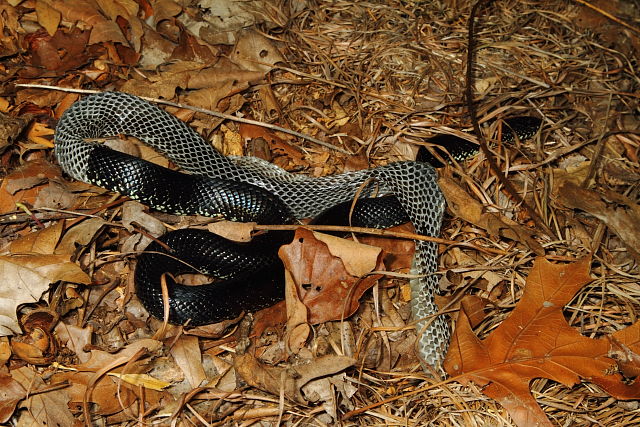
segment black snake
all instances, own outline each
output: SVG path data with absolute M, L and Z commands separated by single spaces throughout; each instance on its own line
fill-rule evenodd
M 85 97 L 66 111 L 59 122 L 55 134 L 55 154 L 64 171 L 73 178 L 112 190 L 140 201 L 159 210 L 177 214 L 221 215 L 233 221 L 253 221 L 264 224 L 292 223 L 296 218 L 313 217 L 335 206 L 346 206 L 360 190 L 365 197 L 375 192 L 396 196 L 388 199 L 391 207 L 385 212 L 377 202 L 370 203 L 365 199 L 359 208 L 364 226 L 387 226 L 410 218 L 419 234 L 438 236 L 444 208 L 444 199 L 437 184 L 437 176 L 433 167 L 423 162 L 399 162 L 371 169 L 318 178 L 291 174 L 265 161 L 255 158 L 222 156 L 185 124 L 166 112 L 139 98 L 125 93 L 106 92 Z M 265 250 L 286 243 L 286 234 L 272 232 L 258 237 L 260 245 L 241 245 L 240 253 L 225 250 L 231 243 L 215 235 L 197 230 L 180 230 L 160 238 L 177 252 L 172 254 L 214 276 L 227 278 L 227 282 L 201 286 L 183 286 L 172 282 L 170 287 L 170 320 L 174 323 L 205 324 L 233 317 L 242 311 L 262 308 L 282 298 L 282 280 L 277 270 L 264 268 L 274 263 L 275 250 Z M 412 309 L 420 334 L 418 349 L 424 361 L 433 367 L 439 367 L 448 346 L 449 328 L 442 316 L 431 318 L 438 310 L 434 302 L 438 279 L 434 274 L 437 268 L 437 246 L 434 242 L 417 241 L 412 271 L 420 278 L 411 279 Z M 163 248 L 155 241 L 139 259 L 136 271 L 136 293 L 151 314 L 162 318 L 163 308 L 159 279 L 164 272 L 181 273 L 184 263 L 153 253 Z M 186 174 L 164 168 L 132 156 L 112 150 L 97 142 L 87 140 L 123 134 L 136 137 L 171 159 Z M 260 286 L 242 274 L 253 263 L 262 282 Z M 213 252 L 222 252 L 215 263 L 211 261 Z M 368 214 L 372 209 L 381 215 L 374 219 Z

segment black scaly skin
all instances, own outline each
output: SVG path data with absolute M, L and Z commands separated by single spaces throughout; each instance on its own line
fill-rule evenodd
M 350 217 L 352 202 L 350 201 L 335 205 L 314 218 L 311 224 L 380 228 L 387 228 L 406 223 L 411 221 L 400 202 L 393 196 L 384 196 L 376 198 L 359 198 Z M 443 159 L 447 160 L 450 156 L 457 161 L 464 161 L 477 154 L 479 150 L 479 146 L 457 136 L 441 134 L 427 140 L 430 144 L 434 144 L 444 149 L 435 148 Z M 535 135 L 542 124 L 542 120 L 536 117 L 524 116 L 510 117 L 503 120 L 502 142 L 513 143 L 518 139 L 522 141 L 529 139 Z M 416 160 L 428 163 L 437 168 L 446 166 L 440 161 L 424 146 L 420 146 Z
M 239 186 L 237 182 L 220 179 L 213 180 L 207 177 L 195 175 L 189 175 L 165 168 L 130 155 L 113 150 L 105 146 L 97 145 L 93 149 L 88 159 L 87 176 L 89 182 L 108 188 L 113 191 L 129 196 L 161 211 L 183 215 L 197 215 L 210 216 L 223 215 L 227 218 L 241 222 L 257 222 L 263 224 L 283 224 L 293 222 L 293 217 L 289 210 L 278 197 L 261 188 L 251 184 Z
M 350 201 L 338 204 L 324 211 L 312 220 L 310 224 L 319 225 L 330 225 L 377 228 L 387 228 L 410 222 L 409 217 L 396 197 L 392 196 L 383 196 L 376 198 L 362 198 L 357 200 L 353 212 L 351 212 L 352 202 Z
M 169 318 L 175 323 L 196 326 L 211 323 L 211 319 L 218 321 L 237 317 L 243 312 L 252 311 L 270 306 L 283 299 L 284 291 L 284 267 L 277 255 L 279 246 L 290 242 L 293 232 L 271 232 L 256 237 L 249 243 L 235 243 L 204 230 L 184 229 L 165 234 L 158 239 L 176 251 L 167 255 L 168 251 L 156 241 L 152 242 L 139 257 L 135 271 L 136 294 L 152 316 L 162 319 L 164 309 L 160 284 L 161 277 L 165 272 L 170 303 Z M 185 273 L 201 273 L 215 277 L 218 281 L 208 285 L 188 286 L 176 283 L 173 277 Z M 190 303 L 208 300 L 209 304 L 196 304 L 191 310 Z M 198 270 L 191 268 L 197 265 Z
M 450 157 L 457 161 L 463 161 L 475 155 L 479 152 L 479 146 L 464 139 L 453 135 L 439 134 L 426 141 L 434 145 L 433 148 L 443 160 L 447 161 Z M 502 135 L 501 142 L 511 143 L 515 142 L 516 138 L 522 141 L 529 139 L 535 135 L 542 124 L 542 120 L 536 117 L 526 116 L 517 116 L 503 119 Z M 416 159 L 417 161 L 426 162 L 437 168 L 443 167 L 445 165 L 433 155 L 425 146 L 420 146 L 418 152 Z
M 256 158 L 228 158 L 221 155 L 185 124 L 166 112 L 134 96 L 122 93 L 106 92 L 83 98 L 66 111 L 57 126 L 55 137 L 55 154 L 64 171 L 73 178 L 109 189 L 143 202 L 159 210 L 180 214 L 222 215 L 230 220 L 259 222 L 265 224 L 290 223 L 296 218 L 313 217 L 335 205 L 348 204 L 359 191 L 367 198 L 376 188 L 383 195 L 395 195 L 386 198 L 378 210 L 386 212 L 383 219 L 374 218 L 375 202 L 363 201 L 356 211 L 357 224 L 363 226 L 389 226 L 410 219 L 419 233 L 438 237 L 444 208 L 444 199 L 437 184 L 437 176 L 432 166 L 418 162 L 399 162 L 377 168 L 317 178 L 291 174 Z M 281 281 L 275 281 L 273 274 L 281 277 L 281 266 L 274 270 L 270 266 L 279 265 L 275 249 L 292 234 L 271 232 L 258 238 L 252 245 L 240 245 L 240 252 L 231 252 L 229 241 L 195 230 L 179 230 L 161 237 L 171 248 L 169 255 L 196 266 L 200 272 L 222 276 L 229 281 L 194 287 L 177 286 L 170 278 L 170 322 L 180 324 L 188 322 L 192 325 L 212 323 L 272 304 L 282 296 Z M 421 357 L 431 366 L 439 366 L 448 347 L 449 329 L 443 317 L 429 318 L 439 310 L 433 301 L 437 288 L 437 246 L 434 242 L 417 241 L 412 272 L 418 276 L 410 281 L 412 292 L 412 310 L 419 333 L 418 346 Z M 160 278 L 163 273 L 178 274 L 191 271 L 167 255 L 157 255 L 151 252 L 167 252 L 156 243 L 152 243 L 141 257 L 135 274 L 137 294 L 153 316 L 162 317 Z M 135 136 L 171 159 L 186 174 L 169 170 L 125 154 L 115 152 L 87 139 L 121 135 Z M 243 275 L 232 275 L 227 267 L 215 267 L 219 261 L 224 266 L 228 260 L 239 266 Z M 245 275 L 253 264 L 257 270 L 257 279 Z M 216 262 L 213 254 L 221 254 Z M 253 258 L 248 254 L 265 256 Z

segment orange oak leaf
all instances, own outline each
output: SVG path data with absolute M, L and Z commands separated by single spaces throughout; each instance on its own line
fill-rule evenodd
M 446 371 L 463 383 L 473 382 L 483 387 L 482 392 L 499 402 L 509 413 L 518 426 L 548 426 L 552 425 L 529 391 L 529 383 L 535 378 L 546 378 L 571 386 L 582 381 L 588 381 L 599 385 L 614 397 L 622 399 L 640 399 L 640 383 L 636 381 L 625 383 L 616 362 L 610 354 L 615 347 L 620 358 L 620 349 L 636 357 L 625 357 L 627 363 L 637 363 L 640 350 L 640 322 L 606 337 L 595 339 L 585 337 L 567 323 L 562 312 L 563 308 L 583 286 L 591 281 L 589 270 L 591 260 L 587 258 L 571 264 L 553 264 L 542 258 L 537 258 L 529 275 L 523 296 L 509 317 L 484 340 L 480 340 L 472 331 L 468 316 L 463 307 L 459 313 L 456 330 L 445 363 Z

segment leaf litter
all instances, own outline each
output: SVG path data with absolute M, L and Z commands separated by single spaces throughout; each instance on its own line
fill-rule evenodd
M 431 425 L 631 425 L 638 416 L 638 318 L 640 295 L 636 228 L 638 176 L 637 76 L 632 66 L 638 58 L 637 4 L 620 1 L 534 3 L 496 0 L 479 19 L 476 96 L 481 119 L 503 172 L 556 235 L 540 236 L 525 211 L 515 204 L 490 171 L 483 155 L 439 171 L 449 207 L 440 248 L 442 304 L 454 319 L 455 331 L 446 364 L 448 379 L 427 378 L 419 368 L 405 279 L 411 256 L 411 243 L 402 239 L 358 235 L 358 241 L 384 249 L 356 274 L 348 266 L 364 249 L 333 250 L 309 231 L 282 251 L 289 266 L 286 302 L 238 321 L 195 330 L 170 326 L 160 335 L 161 322 L 148 317 L 131 292 L 134 257 L 146 241 L 174 227 L 210 226 L 211 219 L 184 219 L 147 210 L 93 186 L 65 181 L 51 161 L 51 132 L 61 114 L 79 95 L 14 85 L 27 82 L 78 88 L 122 90 L 254 119 L 307 134 L 343 151 L 335 151 L 295 136 L 181 109 L 168 108 L 226 154 L 255 154 L 291 171 L 319 176 L 413 158 L 418 146 L 434 135 L 451 134 L 474 140 L 463 104 L 466 28 L 471 2 L 284 2 L 277 7 L 269 2 L 12 0 L 1 5 L 3 33 L 0 48 L 3 89 L 0 110 L 9 116 L 2 120 L 0 214 L 3 272 L 0 351 L 0 422 L 43 425 L 167 423 L 233 425 L 268 424 Z M 541 131 L 532 140 L 498 144 L 499 127 L 493 120 L 529 114 L 544 119 Z M 232 230 L 223 223 L 211 228 L 236 235 L 251 233 L 251 225 Z M 385 269 L 392 273 L 383 278 L 367 274 Z M 144 159 L 158 156 L 143 150 Z

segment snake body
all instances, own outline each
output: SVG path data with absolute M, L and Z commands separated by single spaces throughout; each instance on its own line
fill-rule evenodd
M 222 215 L 231 220 L 268 224 L 292 222 L 296 218 L 313 217 L 332 207 L 352 200 L 359 190 L 367 197 L 375 190 L 382 194 L 392 194 L 419 233 L 432 236 L 439 234 L 444 207 L 444 199 L 438 186 L 435 168 L 420 162 L 399 162 L 371 169 L 318 178 L 291 174 L 267 162 L 253 158 L 230 158 L 221 155 L 188 126 L 163 110 L 135 96 L 116 92 L 106 92 L 85 97 L 70 107 L 59 121 L 55 135 L 55 154 L 63 170 L 73 178 L 121 193 L 159 210 L 179 214 Z M 282 299 L 282 290 L 269 272 L 263 272 L 264 286 L 246 283 L 246 279 L 231 272 L 232 268 L 223 267 L 219 275 L 229 277 L 227 284 L 188 287 L 172 284 L 170 293 L 171 321 L 177 324 L 190 319 L 192 324 L 211 323 L 273 302 L 275 298 Z M 420 334 L 418 350 L 425 363 L 439 367 L 448 344 L 449 328 L 442 317 L 429 318 L 438 311 L 433 299 L 438 281 L 434 273 L 437 268 L 437 248 L 434 242 L 417 241 L 412 272 L 421 277 L 411 280 L 413 314 Z M 158 276 L 172 267 L 164 257 L 161 262 L 146 254 L 139 259 L 137 271 L 154 271 L 141 277 L 136 272 L 136 292 L 151 314 L 162 317 L 162 302 Z M 136 137 L 173 161 L 184 173 L 169 170 L 87 140 L 122 134 Z M 181 230 L 181 234 L 170 233 L 165 239 L 173 247 L 186 247 L 191 254 L 188 263 L 206 263 L 210 250 L 225 245 L 222 241 L 194 230 Z M 264 245 L 281 245 L 281 238 L 268 233 Z M 142 267 L 159 263 L 166 268 L 160 271 Z M 236 266 L 233 254 L 225 257 Z

